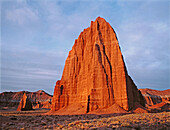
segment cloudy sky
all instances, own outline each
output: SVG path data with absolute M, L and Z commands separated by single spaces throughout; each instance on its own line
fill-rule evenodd
M 170 59 L 170 38 L 169 40 L 170 32 L 169 24 L 170 20 L 170 2 L 167 0 L 127 0 L 102 0 L 98 1 L 84 0 L 80 1 L 76 0 L 10 0 L 1 0 L 1 88 L 0 92 L 9 91 L 19 91 L 23 90 L 32 91 L 36 91 L 42 89 L 52 94 L 56 81 L 60 79 L 69 50 L 71 50 L 75 40 L 83 29 L 90 26 L 90 21 L 94 21 L 99 16 L 103 17 L 109 22 L 116 32 L 119 40 L 119 42 L 129 74 L 139 88 L 149 88 L 161 90 L 170 88 L 170 79 L 169 75 L 170 71 L 170 67 L 169 63 Z

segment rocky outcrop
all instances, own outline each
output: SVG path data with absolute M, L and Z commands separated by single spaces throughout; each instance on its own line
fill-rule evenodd
M 146 101 L 146 104 L 149 106 L 155 105 L 162 102 L 166 102 L 170 101 L 170 89 L 162 91 L 158 90 L 148 89 L 140 89 L 140 90 Z
M 61 114 L 72 114 L 68 111 L 73 112 L 74 110 L 74 114 L 81 113 L 86 113 L 99 110 L 108 108 L 115 104 L 127 111 L 131 110 L 136 102 L 137 103 L 144 105 L 144 101 L 142 96 L 140 92 L 128 74 L 118 42 L 115 32 L 108 22 L 106 22 L 103 18 L 99 17 L 93 22 L 92 20 L 90 27 L 82 31 L 77 39 L 76 39 L 71 51 L 70 51 L 65 63 L 63 74 L 61 80 L 57 81 L 54 91 L 53 99 L 52 104 L 52 112 L 56 111 Z
M 33 106 L 34 109 L 41 108 L 45 108 L 50 109 L 51 107 L 52 96 L 45 92 L 46 91 L 40 90 L 39 91 L 33 92 L 24 91 L 16 92 L 6 92 L 0 93 L 0 109 L 5 109 L 3 108 L 12 109 L 17 109 L 18 106 L 24 94 L 25 92 L 27 96 L 31 102 L 32 102 Z
M 170 111 L 170 89 L 162 91 L 150 89 L 140 89 L 141 92 L 144 97 L 146 102 L 146 106 L 149 111 L 152 112 L 159 112 L 166 111 Z
M 51 101 L 48 101 L 44 102 L 39 102 L 33 103 L 33 109 L 38 109 L 42 108 L 51 109 Z
M 21 100 L 17 109 L 17 111 L 21 111 L 32 110 L 32 104 L 28 98 L 25 93 L 24 94 Z

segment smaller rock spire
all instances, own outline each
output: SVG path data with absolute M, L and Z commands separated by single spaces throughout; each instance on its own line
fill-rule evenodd
M 29 100 L 26 94 L 25 92 L 21 100 L 17 109 L 17 111 L 31 110 L 32 110 L 32 104 Z

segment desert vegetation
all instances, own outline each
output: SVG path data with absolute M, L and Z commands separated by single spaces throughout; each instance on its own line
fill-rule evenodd
M 116 114 L 96 115 L 92 115 L 88 114 L 84 115 L 47 115 L 43 114 L 48 111 L 46 110 L 42 110 L 40 111 L 36 111 L 8 112 L 1 112 L 1 119 L 2 129 L 4 130 L 11 129 L 118 129 L 116 130 L 123 129 L 148 129 L 148 130 L 152 129 L 157 130 L 159 129 L 166 130 L 170 129 L 170 112 L 154 113 L 131 114 Z

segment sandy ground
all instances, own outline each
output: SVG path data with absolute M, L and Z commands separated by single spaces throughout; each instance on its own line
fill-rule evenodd
M 27 111 L 23 112 L 9 111 L 8 112 L 4 111 L 0 113 L 0 121 L 1 129 L 6 130 L 25 129 L 29 129 L 27 130 L 34 129 L 34 130 L 45 129 L 94 129 L 92 130 L 99 129 L 108 129 L 113 130 L 111 129 L 122 130 L 132 130 L 130 129 L 137 130 L 153 130 L 170 130 L 170 112 L 156 113 L 134 114 L 120 114 L 98 115 L 69 115 L 65 116 L 53 115 L 42 115 L 48 111 L 49 110 L 40 110 L 38 111 Z

